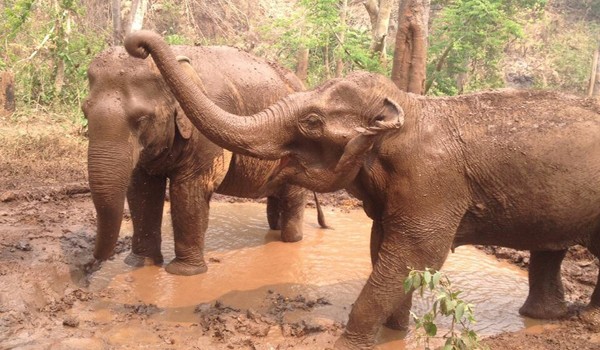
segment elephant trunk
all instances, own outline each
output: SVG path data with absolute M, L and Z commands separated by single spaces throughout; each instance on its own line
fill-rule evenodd
M 117 242 L 123 215 L 124 205 L 128 183 L 132 172 L 133 163 L 132 146 L 126 142 L 106 142 L 90 141 L 90 146 L 88 150 L 88 174 L 92 198 L 97 214 L 97 233 L 94 253 L 94 257 L 99 260 L 106 260 L 112 255 Z
M 144 58 L 151 54 L 158 68 L 191 122 L 208 138 L 216 144 L 237 153 L 264 159 L 279 159 L 289 152 L 282 147 L 289 143 L 292 133 L 289 129 L 290 119 L 284 117 L 292 114 L 295 105 L 290 98 L 284 99 L 267 109 L 252 116 L 242 117 L 224 111 L 211 101 L 183 70 L 167 43 L 157 34 L 151 31 L 137 31 L 128 35 L 125 41 L 125 48 L 133 57 Z

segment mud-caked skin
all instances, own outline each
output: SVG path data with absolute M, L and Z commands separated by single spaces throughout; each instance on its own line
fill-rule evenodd
M 450 98 L 430 98 L 404 93 L 385 77 L 363 72 L 355 73 L 344 79 L 332 80 L 311 91 L 296 93 L 282 99 L 267 109 L 250 116 L 236 117 L 217 108 L 192 84 L 188 83 L 169 48 L 158 35 L 151 32 L 135 32 L 126 39 L 127 51 L 137 57 L 152 56 L 192 123 L 216 144 L 244 154 L 280 160 L 280 167 L 269 178 L 268 187 L 287 182 L 322 192 L 345 188 L 362 201 L 367 214 L 373 221 L 371 240 L 372 273 L 352 308 L 346 330 L 334 347 L 340 349 L 368 349 L 373 347 L 378 328 L 383 324 L 398 328 L 406 327 L 411 296 L 403 293 L 403 283 L 409 269 L 440 268 L 453 247 L 468 244 L 496 245 L 531 251 L 530 292 L 520 313 L 539 318 L 557 318 L 567 313 L 560 276 L 560 266 L 567 248 L 576 244 L 584 245 L 596 256 L 600 256 L 600 103 L 596 100 L 578 98 L 557 93 L 536 91 L 504 91 L 479 93 Z M 600 287 L 598 283 L 583 317 L 591 323 L 600 324 Z M 270 130 L 272 137 L 255 138 L 256 130 Z
M 286 184 L 267 190 L 263 186 L 278 163 L 239 155 L 234 155 L 211 142 L 191 124 L 153 63 L 129 56 L 122 47 L 107 50 L 96 57 L 88 69 L 90 92 L 82 107 L 89 124 L 88 172 L 92 196 L 97 212 L 98 229 L 94 257 L 103 261 L 111 256 L 118 237 L 126 196 L 131 214 L 134 228 L 131 253 L 125 260 L 130 265 L 160 264 L 164 261 L 161 252 L 161 224 L 166 185 L 168 179 L 175 246 L 175 258 L 166 267 L 167 272 L 183 275 L 201 274 L 207 269 L 204 258 L 204 237 L 207 227 L 210 198 L 213 192 L 236 196 L 254 198 L 267 196 L 267 210 L 271 229 L 281 229 L 282 241 L 293 242 L 302 240 L 302 224 L 307 191 L 298 187 Z M 302 90 L 302 83 L 289 71 L 233 48 L 223 47 L 197 47 L 173 46 L 174 53 L 187 57 L 178 62 L 188 79 L 211 98 L 219 108 L 239 114 L 254 113 L 292 92 Z

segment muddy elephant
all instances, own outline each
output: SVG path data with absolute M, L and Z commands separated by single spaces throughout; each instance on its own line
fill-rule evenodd
M 289 95 L 267 109 L 246 117 L 235 116 L 219 109 L 195 86 L 187 82 L 171 51 L 156 33 L 139 31 L 127 37 L 126 48 L 130 54 L 142 58 L 151 54 L 192 123 L 216 144 L 243 154 L 270 159 L 280 159 L 280 164 L 265 188 L 287 182 L 322 192 L 344 188 L 363 201 L 365 211 L 373 221 L 371 236 L 372 273 L 352 308 L 346 330 L 334 346 L 339 349 L 372 349 L 378 328 L 383 324 L 398 329 L 407 325 L 412 296 L 404 293 L 402 284 L 410 269 L 440 268 L 453 247 L 468 244 L 496 245 L 531 251 L 529 274 L 529 295 L 519 312 L 535 318 L 558 318 L 567 313 L 559 267 L 568 247 L 583 244 L 596 256 L 600 256 L 600 103 L 596 100 L 578 98 L 557 93 L 536 91 L 508 91 L 486 92 L 450 98 L 430 98 L 404 93 L 385 77 L 360 71 L 342 79 L 332 80 L 313 90 Z M 600 289 L 598 283 L 582 316 L 595 324 L 600 320 Z M 273 137 L 255 137 L 257 130 L 272 130 Z
M 107 259 L 112 255 L 119 233 L 126 196 L 133 223 L 132 251 L 126 259 L 127 264 L 138 266 L 145 263 L 162 264 L 161 243 L 161 224 L 166 185 L 168 179 L 175 246 L 175 257 L 166 267 L 167 272 L 186 276 L 201 273 L 207 269 L 204 259 L 204 237 L 208 222 L 209 201 L 213 192 L 248 198 L 267 196 L 267 215 L 270 228 L 281 229 L 282 241 L 293 242 L 302 239 L 302 224 L 307 191 L 298 187 L 286 184 L 265 192 L 258 193 L 277 163 L 230 153 L 211 142 L 192 126 L 152 62 L 133 58 L 122 48 L 109 48 L 93 60 L 88 71 L 90 92 L 82 107 L 89 124 L 88 174 L 92 197 L 97 213 L 97 234 L 94 257 L 99 260 Z M 289 93 L 303 89 L 302 83 L 290 72 L 274 64 L 266 62 L 234 48 L 222 47 L 196 47 L 174 46 L 173 51 L 189 58 L 180 62 L 188 77 L 222 109 L 239 114 L 256 112 Z M 190 66 L 189 59 L 202 65 Z M 320 223 L 324 225 L 320 214 Z

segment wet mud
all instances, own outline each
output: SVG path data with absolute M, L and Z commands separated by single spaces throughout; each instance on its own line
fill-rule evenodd
M 305 240 L 293 244 L 279 242 L 279 232 L 268 230 L 263 204 L 250 202 L 239 203 L 227 197 L 219 198 L 212 204 L 206 253 L 209 271 L 203 275 L 187 277 L 169 275 L 160 266 L 130 267 L 122 263 L 130 247 L 131 224 L 126 215 L 115 257 L 93 272 L 87 269 L 94 241 L 95 215 L 89 195 L 55 191 L 48 195 L 29 199 L 18 198 L 0 203 L 0 349 L 314 349 L 330 347 L 343 330 L 351 307 L 370 271 L 368 248 L 370 221 L 345 194 L 324 198 L 326 215 L 333 230 L 319 229 L 313 210 L 306 210 Z M 517 311 L 527 294 L 527 254 L 495 248 L 487 248 L 489 254 L 473 247 L 459 247 L 443 268 L 456 287 L 464 291 L 463 297 L 475 304 L 477 323 L 475 328 L 493 349 L 600 349 L 598 336 L 575 321 L 541 322 L 520 317 Z M 573 303 L 586 303 L 591 293 L 599 264 L 584 250 L 575 247 L 569 254 L 563 268 L 567 296 Z M 398 332 L 383 328 L 378 337 L 378 349 L 420 349 L 414 331 Z M 163 253 L 167 262 L 172 257 L 172 239 L 167 214 L 164 224 Z M 418 313 L 429 308 L 429 299 L 415 299 L 414 311 Z

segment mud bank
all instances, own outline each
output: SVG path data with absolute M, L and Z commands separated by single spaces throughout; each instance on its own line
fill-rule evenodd
M 334 300 L 335 294 L 314 288 L 308 294 L 296 284 L 288 283 L 285 288 L 269 287 L 240 288 L 216 299 L 200 300 L 192 306 L 167 307 L 183 316 L 170 318 L 165 306 L 143 300 L 133 291 L 137 276 L 122 273 L 122 285 L 100 287 L 94 279 L 98 272 L 91 273 L 87 268 L 94 242 L 95 216 L 89 195 L 52 191 L 32 199 L 20 198 L 0 203 L 0 349 L 111 349 L 115 348 L 184 349 L 282 349 L 286 348 L 303 349 L 328 348 L 341 333 L 353 298 L 347 293 L 347 305 Z M 493 349 L 598 349 L 600 345 L 599 336 L 573 320 L 534 325 L 525 330 L 491 336 L 486 342 Z M 592 290 L 598 269 L 598 262 L 582 248 L 573 248 L 563 265 L 563 278 L 568 299 L 576 305 L 587 302 Z M 328 210 L 348 212 L 357 206 L 346 194 L 331 194 L 323 198 Z M 488 248 L 489 252 L 523 267 L 527 266 L 527 254 L 504 249 Z M 393 340 L 405 336 L 384 329 L 380 335 L 380 349 L 390 348 L 397 349 L 406 344 Z M 209 273 L 227 265 L 227 259 L 215 244 L 208 255 Z M 127 252 L 130 247 L 129 237 L 124 236 L 119 241 L 116 254 Z M 277 232 L 263 236 L 263 245 L 276 241 Z M 150 281 L 144 285 L 160 294 L 160 283 Z M 348 285 L 358 290 L 364 281 L 358 277 Z M 321 316 L 332 309 L 336 309 L 338 320 Z M 121 265 L 120 257 L 106 263 Z M 229 198 L 216 198 L 220 202 L 236 202 Z M 256 300 L 256 305 L 239 301 L 248 299 Z M 365 245 L 365 261 L 368 267 L 368 253 Z M 405 348 L 418 348 L 413 342 Z M 308 209 L 307 220 L 314 214 Z M 518 287 L 526 288 L 521 280 Z M 514 300 L 518 306 L 523 300 Z

